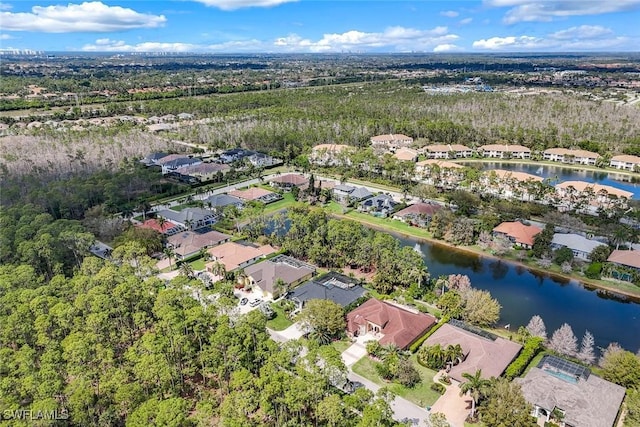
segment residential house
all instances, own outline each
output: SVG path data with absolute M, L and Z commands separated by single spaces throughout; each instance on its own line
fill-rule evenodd
M 582 181 L 566 181 L 555 185 L 560 207 L 568 210 L 573 209 L 587 210 L 593 212 L 599 208 L 608 209 L 614 207 L 618 207 L 623 209 L 628 206 L 628 200 L 632 198 L 633 193 L 619 189 L 615 187 Z
M 511 362 L 516 358 L 522 348 L 520 344 L 487 332 L 456 320 L 450 320 L 449 322 L 441 326 L 422 345 L 429 346 L 439 345 L 445 348 L 449 345 L 460 345 L 463 352 L 462 361 L 449 367 L 448 376 L 459 383 L 466 382 L 462 374 L 467 373 L 474 375 L 478 370 L 482 370 L 482 378 L 487 379 L 500 376 Z
M 464 166 L 456 163 L 435 159 L 430 159 L 416 163 L 416 178 L 426 183 L 440 187 L 451 188 L 455 188 L 464 178 Z
M 288 299 L 296 303 L 297 308 L 301 309 L 307 301 L 314 299 L 323 299 L 330 300 L 344 307 L 349 305 L 365 295 L 366 289 L 359 285 L 357 280 L 332 271 L 307 282 L 291 291 L 287 296 Z
M 597 159 L 601 157 L 599 154 L 584 150 L 577 150 L 562 148 L 551 148 L 543 151 L 543 159 L 545 160 L 564 163 L 590 165 L 595 166 Z
M 533 245 L 535 236 L 543 230 L 541 228 L 531 225 L 526 225 L 518 221 L 513 222 L 503 222 L 493 229 L 493 234 L 497 236 L 502 236 L 507 238 L 518 246 L 523 248 L 530 249 Z
M 230 195 L 224 194 L 217 194 L 210 196 L 204 200 L 206 206 L 215 211 L 219 211 L 230 205 L 236 206 L 236 208 L 241 208 L 244 203 L 242 199 Z
M 261 202 L 266 204 L 274 202 L 283 198 L 280 194 L 258 187 L 252 187 L 242 190 L 234 190 L 227 193 L 232 196 L 236 197 L 244 201 L 256 201 Z
M 198 254 L 201 250 L 216 246 L 223 243 L 229 242 L 232 236 L 212 230 L 202 233 L 191 231 L 185 231 L 171 236 L 167 238 L 167 246 L 172 248 L 178 259 L 186 259 Z
M 235 148 L 228 150 L 224 151 L 219 155 L 221 163 L 232 163 L 255 154 L 256 153 L 252 151 L 239 148 Z
M 435 213 L 442 210 L 442 206 L 438 204 L 426 203 L 416 203 L 405 208 L 397 212 L 393 215 L 393 219 L 399 220 L 414 226 L 426 227 Z
M 270 185 L 273 187 L 278 188 L 284 191 L 290 191 L 293 187 L 297 187 L 301 189 L 305 189 L 309 185 L 309 181 L 304 175 L 300 174 L 287 174 L 283 175 L 277 176 L 270 180 Z
M 632 155 L 616 155 L 618 156 L 613 156 L 610 162 L 610 167 L 618 169 L 640 172 L 640 157 Z
M 176 169 L 175 172 L 181 175 L 193 177 L 202 182 L 210 181 L 215 179 L 219 173 L 225 174 L 231 169 L 228 165 L 213 163 L 200 163 L 192 165 L 183 166 Z
M 160 152 L 156 152 L 148 155 L 139 161 L 146 166 L 152 166 L 157 164 L 157 161 L 169 155 L 167 154 L 169 153 Z
M 407 147 L 413 144 L 413 138 L 402 134 L 389 134 L 385 135 L 380 135 L 372 137 L 370 141 L 374 149 L 380 150 L 393 153 L 402 147 Z
M 251 265 L 245 268 L 244 272 L 250 278 L 252 286 L 258 287 L 262 290 L 265 297 L 269 299 L 278 297 L 281 293 L 310 278 L 315 274 L 315 267 L 291 257 L 283 255 L 279 255 L 271 259 Z M 277 283 L 280 279 L 285 286 L 285 289 L 278 289 Z
M 473 151 L 469 147 L 459 144 L 434 144 L 432 145 L 428 145 L 423 148 L 427 155 L 428 159 L 446 159 L 465 158 L 473 156 Z
M 201 164 L 202 160 L 198 158 L 177 154 L 171 154 L 157 161 L 156 163 L 161 166 L 163 175 L 172 172 L 182 167 Z
M 478 153 L 484 157 L 506 159 L 531 159 L 531 151 L 529 148 L 519 145 L 488 144 L 490 145 L 485 145 L 478 148 Z
M 640 251 L 634 250 L 621 250 L 615 249 L 610 255 L 606 261 L 612 265 L 607 270 L 611 277 L 621 280 L 640 284 Z
M 161 234 L 170 236 L 180 232 L 186 229 L 182 226 L 167 220 L 152 218 L 153 219 L 148 219 L 142 223 L 135 226 L 142 228 L 151 229 Z
M 373 193 L 364 187 L 357 187 L 341 184 L 335 186 L 332 191 L 333 193 L 333 197 L 337 202 L 345 204 L 355 203 L 373 196 Z
M 556 420 L 561 426 L 570 427 L 613 427 L 616 423 L 622 402 L 625 396 L 625 388 L 605 380 L 591 373 L 590 369 L 567 360 L 551 355 L 545 355 L 536 367 L 531 368 L 524 377 L 513 380 L 519 385 L 526 400 L 533 405 L 532 415 L 540 420 L 540 424 L 551 421 L 553 412 L 561 414 L 561 420 Z
M 247 157 L 247 160 L 255 167 L 270 167 L 282 163 L 282 161 L 263 153 L 257 152 Z
M 492 194 L 505 199 L 531 200 L 536 194 L 536 187 L 532 184 L 544 182 L 544 178 L 539 176 L 521 172 L 497 169 L 485 172 L 479 181 L 479 185 L 485 194 Z
M 410 148 L 404 147 L 402 147 L 395 151 L 394 157 L 399 160 L 402 161 L 416 162 L 418 158 L 418 151 Z
M 208 249 L 207 252 L 212 261 L 206 264 L 206 270 L 212 272 L 212 267 L 217 261 L 225 267 L 225 271 L 229 272 L 246 267 L 276 252 L 274 248 L 268 245 L 258 247 L 232 242 L 228 242 Z
M 392 197 L 386 194 L 381 194 L 376 196 L 372 197 L 360 202 L 359 206 L 359 210 L 378 216 L 386 217 L 393 212 L 394 208 L 399 204 L 394 201 Z
M 321 144 L 313 147 L 311 155 L 309 159 L 311 163 L 323 166 L 329 166 L 342 165 L 346 158 L 342 155 L 349 152 L 353 147 L 347 145 L 337 144 Z
M 431 315 L 422 313 L 418 311 L 389 302 L 371 298 L 359 307 L 347 314 L 347 333 L 353 337 L 369 334 L 378 338 L 380 345 L 388 345 L 392 344 L 403 350 L 407 348 L 421 337 L 436 323 L 436 319 Z
M 166 220 L 190 230 L 195 230 L 215 224 L 217 222 L 218 218 L 212 211 L 200 208 L 186 208 L 180 211 L 177 211 L 169 209 L 158 211 L 155 215 L 162 217 Z
M 551 245 L 552 249 L 568 248 L 572 250 L 574 257 L 588 262 L 588 255 L 596 248 L 600 246 L 608 246 L 605 244 L 595 240 L 591 240 L 579 234 L 567 233 L 555 233 L 552 240 Z
M 177 114 L 177 118 L 180 120 L 190 120 L 194 118 L 194 115 L 189 113 L 184 112 Z

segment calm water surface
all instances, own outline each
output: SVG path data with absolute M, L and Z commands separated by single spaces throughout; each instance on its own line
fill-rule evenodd
M 574 169 L 557 166 L 495 162 L 484 162 L 480 163 L 467 163 L 467 165 L 479 165 L 483 170 L 500 169 L 523 172 L 539 176 L 550 179 L 553 185 L 565 181 L 578 180 L 612 186 L 627 191 L 632 192 L 634 200 L 640 199 L 640 174 L 629 175 L 612 172 Z
M 421 253 L 432 277 L 453 274 L 465 274 L 469 276 L 474 287 L 489 291 L 502 305 L 500 325 L 510 324 L 513 331 L 522 325 L 526 325 L 532 316 L 538 314 L 544 319 L 549 337 L 564 322 L 569 324 L 580 342 L 585 330 L 589 330 L 594 336 L 597 347 L 605 347 L 612 342 L 617 342 L 625 348 L 635 352 L 640 348 L 640 304 L 623 299 L 608 297 L 594 290 L 584 288 L 576 281 L 562 281 L 556 278 L 542 277 L 520 267 L 508 263 L 458 251 L 446 247 L 395 235 L 404 246 L 410 246 Z

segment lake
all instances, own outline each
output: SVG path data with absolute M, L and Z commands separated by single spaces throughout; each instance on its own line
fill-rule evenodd
M 630 175 L 606 171 L 599 171 L 579 169 L 575 169 L 558 166 L 501 162 L 470 162 L 466 163 L 461 163 L 470 166 L 478 165 L 483 170 L 500 169 L 523 172 L 549 179 L 552 185 L 565 181 L 577 180 L 601 184 L 618 188 L 633 193 L 633 198 L 637 200 L 640 199 L 640 174 Z
M 579 344 L 586 329 L 594 335 L 596 346 L 605 347 L 612 342 L 617 342 L 623 347 L 635 353 L 640 349 L 640 304 L 621 298 L 617 298 L 583 287 L 579 282 L 542 276 L 523 268 L 503 261 L 486 258 L 427 242 L 421 242 L 416 239 L 394 235 L 405 246 L 410 246 L 421 253 L 432 277 L 453 274 L 465 274 L 470 277 L 473 287 L 489 291 L 502 305 L 500 325 L 510 324 L 511 330 L 517 330 L 519 326 L 526 325 L 532 316 L 537 314 L 543 318 L 549 336 L 565 322 L 571 326 Z

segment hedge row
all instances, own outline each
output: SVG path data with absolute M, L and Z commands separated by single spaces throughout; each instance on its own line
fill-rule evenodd
M 409 349 L 413 354 L 419 349 L 426 339 L 438 330 L 441 326 L 449 321 L 449 316 L 445 316 L 424 335 L 421 337 L 410 346 Z
M 505 376 L 510 380 L 521 375 L 525 369 L 542 348 L 543 338 L 539 337 L 529 337 L 526 342 L 523 349 L 518 357 L 509 365 L 505 371 Z
M 445 393 L 446 389 L 444 385 L 438 383 L 434 383 L 429 387 L 433 390 L 437 392 L 442 395 L 443 394 Z

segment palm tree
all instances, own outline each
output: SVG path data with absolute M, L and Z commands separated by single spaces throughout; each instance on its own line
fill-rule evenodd
M 163 251 L 165 256 L 167 256 L 169 260 L 170 268 L 171 271 L 172 269 L 172 259 L 175 255 L 175 251 L 170 247 L 166 247 Z
M 210 271 L 213 275 L 223 277 L 226 275 L 226 270 L 225 265 L 218 261 L 217 261 L 212 264 Z
M 194 270 L 190 263 L 184 262 L 180 265 L 180 274 L 181 274 L 189 278 L 193 278 L 194 276 Z
M 445 350 L 445 355 L 446 363 L 450 363 L 451 366 L 455 365 L 457 360 L 463 357 L 464 353 L 460 344 L 453 345 L 449 344 Z
M 476 405 L 482 394 L 485 388 L 490 385 L 490 381 L 482 378 L 481 368 L 473 375 L 469 373 L 463 373 L 462 377 L 468 380 L 460 385 L 460 395 L 466 394 L 468 392 L 472 399 L 471 419 L 475 417 Z

